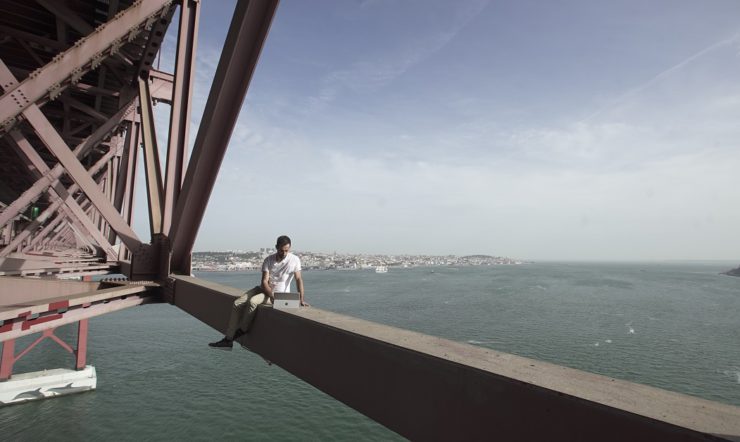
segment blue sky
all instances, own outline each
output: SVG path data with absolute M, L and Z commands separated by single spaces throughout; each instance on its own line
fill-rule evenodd
M 362 253 L 459 254 L 482 253 L 531 259 L 598 260 L 707 259 L 736 260 L 740 258 L 740 189 L 737 178 L 740 162 L 740 3 L 733 1 L 393 1 L 281 1 L 228 151 L 194 250 L 253 249 L 272 245 L 277 234 L 290 234 L 297 250 Z M 205 0 L 202 11 L 191 143 L 195 136 L 233 8 L 233 1 Z M 162 69 L 171 70 L 176 24 L 175 20 L 163 46 Z M 166 135 L 167 105 L 157 105 L 161 139 Z M 148 239 L 144 206 L 137 213 L 136 231 Z

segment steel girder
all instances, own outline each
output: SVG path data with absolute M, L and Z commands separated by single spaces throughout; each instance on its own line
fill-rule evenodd
M 162 181 L 153 110 L 151 97 L 148 80 L 139 78 L 138 82 L 139 88 L 140 114 L 142 122 L 142 129 L 144 153 L 144 160 L 147 190 L 150 228 L 150 233 L 152 237 L 162 233 Z
M 197 43 L 198 28 L 200 11 L 200 1 L 184 0 L 181 5 L 176 57 L 175 76 L 173 84 L 172 103 L 167 152 L 167 163 L 164 187 L 164 202 L 162 226 L 162 231 L 169 232 L 172 224 L 172 217 L 180 192 L 185 171 L 189 134 L 189 128 L 191 108 L 191 99 L 194 76 L 195 54 Z
M 174 273 L 190 274 L 190 254 L 224 155 L 276 9 L 278 0 L 251 1 L 243 0 L 237 3 L 197 135 L 181 192 L 174 210 L 172 224 L 169 232 L 172 253 L 171 268 Z

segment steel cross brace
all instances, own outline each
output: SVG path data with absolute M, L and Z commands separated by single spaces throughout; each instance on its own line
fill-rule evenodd
M 141 246 L 141 242 L 133 230 L 121 217 L 112 204 L 100 191 L 79 161 L 75 152 L 71 151 L 58 133 L 35 104 L 31 104 L 22 112 L 46 147 L 58 158 L 61 164 L 58 177 L 64 169 L 88 196 L 96 207 L 130 250 L 136 250 Z M 5 84 L 16 81 L 5 65 L 0 60 L 0 81 Z M 0 216 L 0 225 L 2 223 L 3 212 Z M 108 243 L 106 239 L 102 244 Z M 106 133 L 114 128 L 111 127 Z
M 57 164 L 50 172 L 38 180 L 18 198 L 0 213 L 0 226 L 4 225 L 21 213 L 21 211 L 51 185 L 54 181 L 59 179 L 65 171 L 61 164 Z M 122 120 L 132 111 L 135 99 L 132 96 L 127 103 L 110 119 L 100 127 L 89 137 L 75 148 L 74 153 L 78 158 L 82 158 L 92 147 L 96 145 L 106 136 L 119 125 Z M 0 62 L 0 82 L 4 82 L 8 75 L 13 76 L 1 60 Z
M 72 198 L 72 194 L 77 191 L 78 185 L 74 184 L 67 189 L 57 180 L 52 184 L 52 188 L 55 195 L 63 201 L 66 207 L 71 213 L 73 219 L 79 221 L 83 230 L 89 234 L 107 254 L 111 259 L 115 259 L 116 254 L 111 245 L 100 231 L 96 227 Z M 50 169 L 36 151 L 19 131 L 13 130 L 10 134 L 13 141 L 20 149 L 25 157 L 36 169 L 42 175 L 48 173 Z M 95 173 L 106 164 L 107 160 L 116 153 L 112 148 L 95 166 L 88 173 L 91 175 Z M 2 251 L 0 251 L 0 256 L 2 256 Z
M 160 15 L 169 13 L 172 0 L 137 0 L 127 10 L 115 15 L 113 19 L 103 24 L 88 36 L 82 38 L 71 47 L 58 55 L 49 63 L 33 72 L 22 82 L 4 93 L 0 98 L 0 130 L 10 127 L 18 115 L 28 107 L 48 95 L 53 99 L 67 83 L 76 83 L 75 78 L 86 71 L 93 69 L 113 52 L 117 51 L 116 45 L 125 39 L 142 32 L 140 28 L 151 21 L 156 21 Z

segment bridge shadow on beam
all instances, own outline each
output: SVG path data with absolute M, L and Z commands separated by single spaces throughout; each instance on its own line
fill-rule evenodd
M 278 310 L 266 306 L 260 308 L 250 333 L 240 340 L 246 347 L 301 379 L 403 436 L 413 440 L 489 440 L 622 441 L 627 440 L 672 441 L 740 440 L 740 408 L 473 346 L 370 322 L 313 308 L 301 309 L 294 312 Z M 174 305 L 176 305 L 222 333 L 226 328 L 233 301 L 243 291 L 192 277 L 175 276 Z

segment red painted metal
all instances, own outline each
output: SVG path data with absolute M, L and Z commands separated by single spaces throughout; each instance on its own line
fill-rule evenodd
M 135 232 L 121 217 L 110 202 L 101 191 L 93 179 L 48 120 L 35 105 L 29 107 L 22 113 L 34 129 L 43 143 L 57 158 L 69 174 L 80 187 L 110 225 L 114 228 L 121 239 L 130 249 L 135 250 L 141 246 L 141 242 Z
M 170 120 L 165 179 L 165 188 L 163 216 L 163 232 L 169 232 L 175 207 L 181 190 L 182 183 L 184 179 L 188 145 L 192 94 L 200 10 L 200 1 L 185 0 L 181 3 L 172 102 Z
M 63 348 L 70 353 L 74 354 L 74 349 L 68 344 L 62 340 L 54 334 L 55 329 L 51 329 L 49 330 L 45 330 L 42 332 L 44 336 L 50 338 L 56 342 Z
M 144 150 L 144 160 L 147 192 L 149 213 L 150 231 L 151 236 L 157 235 L 162 233 L 162 211 L 163 189 L 154 118 L 150 92 L 149 89 L 148 81 L 144 79 L 138 79 L 139 93 L 140 111 Z
M 125 207 L 123 211 L 123 215 L 126 222 L 131 223 L 133 219 L 135 199 L 136 176 L 138 161 L 138 147 L 140 140 L 140 123 L 132 121 L 129 128 L 131 135 L 127 149 L 129 153 L 129 158 L 126 170 L 126 182 L 129 183 L 125 188 L 123 199 L 125 203 Z M 125 247 L 121 246 L 119 253 L 119 260 L 123 260 L 127 258 L 128 254 Z
M 126 189 L 129 184 L 128 178 L 129 172 L 129 163 L 133 158 L 131 151 L 131 140 L 134 130 L 133 123 L 129 123 L 126 128 L 126 132 L 123 144 L 122 154 L 117 169 L 117 179 L 115 187 L 113 203 L 115 208 L 118 212 L 123 214 L 124 219 L 128 224 L 130 221 L 123 210 L 123 206 Z M 108 239 L 110 243 L 114 243 L 115 239 L 115 233 L 111 229 Z
M 15 338 L 3 341 L 3 346 L 2 357 L 0 361 L 0 381 L 8 380 L 12 375 L 13 367 L 15 363 L 23 357 L 44 340 L 48 338 L 55 342 L 68 352 L 74 355 L 76 360 L 75 367 L 78 370 L 84 369 L 86 364 L 87 346 L 88 341 L 89 323 L 89 319 L 80 319 L 78 325 L 77 347 L 74 349 L 55 334 L 56 328 L 51 328 L 41 331 L 41 335 L 30 344 L 22 351 L 16 355 L 15 352 Z
M 49 310 L 51 311 L 61 309 L 67 309 L 69 306 L 69 300 L 63 300 L 65 301 L 60 301 L 54 302 L 49 304 Z
M 63 166 L 58 164 L 41 178 L 35 181 L 33 185 L 23 192 L 23 194 L 3 210 L 0 214 L 0 225 L 4 225 L 9 221 L 19 215 L 23 209 L 33 201 L 53 183 L 60 178 L 65 171 Z M 74 153 L 77 158 L 81 158 L 85 155 L 98 143 L 120 124 L 127 115 L 133 111 L 133 106 L 135 98 L 131 93 L 132 90 L 129 88 L 124 90 L 128 97 L 125 101 L 125 103 L 113 117 L 97 129 L 92 135 L 82 142 L 74 149 Z M 4 63 L 0 59 L 0 80 L 5 81 L 9 78 L 14 78 Z
M 30 319 L 23 322 L 21 329 L 25 331 L 30 329 L 33 326 L 47 322 L 48 322 L 63 318 L 63 314 L 53 314 L 46 316 L 42 316 L 35 319 Z
M 33 249 L 49 235 L 53 229 L 57 227 L 61 222 L 65 220 L 65 217 L 60 214 L 56 214 L 52 220 L 39 232 L 33 237 L 27 246 L 23 248 L 22 252 L 26 253 Z
M 77 346 L 76 355 L 76 369 L 79 370 L 84 369 L 86 364 L 87 346 L 88 341 L 89 319 L 84 319 L 79 321 L 78 332 Z
M 278 4 L 277 0 L 239 1 L 236 7 L 201 121 L 180 195 L 174 213 L 171 227 L 168 233 L 172 246 L 171 270 L 175 273 L 190 275 L 190 256 L 206 207 L 256 65 Z
M 111 258 L 115 258 L 115 252 L 105 237 L 89 218 L 82 210 L 72 197 L 77 188 L 76 184 L 67 189 L 63 186 L 61 182 L 57 181 L 52 185 L 54 199 L 59 199 L 65 203 L 64 209 L 69 211 L 70 218 L 77 227 L 89 237 L 92 237 L 102 249 L 106 251 Z M 18 131 L 12 131 L 10 135 L 17 147 L 21 150 L 22 154 L 29 163 L 33 165 L 38 173 L 43 175 L 51 171 L 40 156 L 23 135 Z M 104 157 L 107 160 L 99 163 L 101 167 L 105 166 L 109 157 L 114 153 L 111 151 Z M 15 239 L 19 243 L 31 233 L 27 230 L 24 236 Z M 47 211 L 35 221 L 44 219 Z M 93 174 L 98 170 L 92 170 L 88 173 Z M 34 108 L 38 109 L 34 104 L 30 109 Z M 1 257 L 4 251 L 0 251 Z
M 151 296 L 131 295 L 124 299 L 118 298 L 105 303 L 95 303 L 86 308 L 81 308 L 71 309 L 67 312 L 61 315 L 61 318 L 51 322 L 36 324 L 33 328 L 26 330 L 17 327 L 5 333 L 0 334 L 0 341 L 17 338 L 39 332 L 48 328 L 57 328 L 63 325 L 75 323 L 81 319 L 85 319 L 144 304 L 156 301 Z
M 15 236 L 4 249 L 0 250 L 0 257 L 8 256 L 11 253 L 15 252 L 17 248 L 21 248 L 23 251 L 23 245 L 26 239 L 30 236 L 32 232 L 36 230 L 47 217 L 49 217 L 59 209 L 62 205 L 62 200 L 58 198 L 44 210 L 38 218 L 27 225 L 22 232 L 17 232 Z
M 173 86 L 174 76 L 169 73 L 152 69 L 149 73 L 148 80 L 150 87 L 150 92 L 152 100 L 155 104 L 160 102 L 171 105 L 173 100 Z
M 4 381 L 9 379 L 12 374 L 12 370 L 15 360 L 15 339 L 11 339 L 3 342 L 2 352 L 2 356 L 0 359 L 0 381 Z

